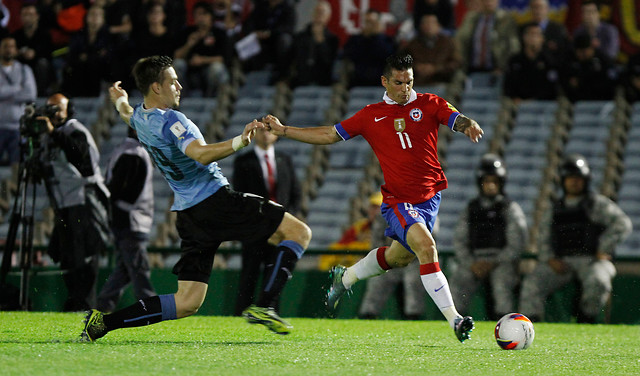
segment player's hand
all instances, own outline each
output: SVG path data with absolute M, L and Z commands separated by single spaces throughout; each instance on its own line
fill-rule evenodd
M 41 121 L 45 123 L 47 128 L 47 132 L 50 134 L 54 131 L 55 127 L 53 125 L 51 121 L 48 117 L 44 116 L 38 116 L 37 115 L 36 120 Z
M 285 133 L 285 127 L 278 118 L 272 115 L 268 115 L 263 117 L 262 121 L 266 129 L 271 133 L 277 136 L 283 136 Z
M 109 93 L 111 102 L 115 105 L 116 101 L 121 97 L 125 97 L 128 103 L 128 94 L 125 90 L 121 88 L 121 81 L 117 81 L 110 87 L 109 88 Z
M 264 124 L 255 119 L 250 123 L 246 124 L 242 134 L 242 141 L 244 145 L 245 146 L 249 145 L 254 137 L 257 130 L 257 129 L 261 128 L 265 128 Z
M 482 137 L 484 133 L 480 126 L 479 127 L 478 123 L 472 120 L 472 124 L 468 128 L 464 130 L 464 134 L 468 137 L 469 137 L 472 142 L 477 143 Z

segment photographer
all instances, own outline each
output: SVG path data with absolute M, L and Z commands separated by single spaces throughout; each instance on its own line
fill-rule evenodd
M 57 206 L 55 224 L 49 246 L 49 254 L 55 261 L 59 261 L 64 274 L 63 278 L 68 291 L 68 297 L 64 304 L 63 311 L 77 311 L 89 309 L 95 305 L 95 291 L 98 267 L 98 256 L 104 249 L 109 237 L 108 218 L 108 192 L 98 165 L 99 153 L 94 140 L 87 128 L 74 118 L 68 98 L 61 94 L 55 94 L 48 98 L 46 116 L 38 116 L 37 119 L 46 123 L 50 141 L 50 151 L 45 157 L 52 166 L 51 186 Z

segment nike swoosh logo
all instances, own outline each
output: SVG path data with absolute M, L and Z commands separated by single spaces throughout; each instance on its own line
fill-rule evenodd
M 374 120 L 376 122 L 378 122 L 386 118 L 387 116 L 379 118 L 375 117 Z
M 435 292 L 437 292 L 441 290 L 444 286 L 443 284 L 441 287 L 440 285 L 440 287 L 435 289 Z

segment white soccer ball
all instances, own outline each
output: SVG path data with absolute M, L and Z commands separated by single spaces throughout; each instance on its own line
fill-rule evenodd
M 504 350 L 519 350 L 526 349 L 531 346 L 535 336 L 534 328 L 532 323 L 525 315 L 518 313 L 510 313 L 505 315 L 497 322 L 494 333 L 497 344 Z

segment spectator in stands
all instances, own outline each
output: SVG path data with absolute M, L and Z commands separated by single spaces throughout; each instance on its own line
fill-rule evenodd
M 25 103 L 35 101 L 37 94 L 36 83 L 32 70 L 28 65 L 21 63 L 17 60 L 18 51 L 16 41 L 13 37 L 7 36 L 0 40 L 0 164 L 11 165 L 15 168 L 20 160 L 20 118 L 23 114 Z
M 51 118 L 45 116 L 37 118 L 46 122 L 50 140 L 53 144 L 50 154 L 53 171 L 53 191 L 56 202 L 50 204 L 57 208 L 54 227 L 49 244 L 49 254 L 54 261 L 59 262 L 63 272 L 63 279 L 68 291 L 68 296 L 63 307 L 63 311 L 80 311 L 87 310 L 96 305 L 96 286 L 99 256 L 105 249 L 110 236 L 108 225 L 108 200 L 109 194 L 99 167 L 100 155 L 90 131 L 75 118 L 68 98 L 58 93 L 48 98 L 46 103 L 57 110 Z
M 146 11 L 146 27 L 135 32 L 134 37 L 134 47 L 132 52 L 134 62 L 141 58 L 145 57 L 158 55 L 163 56 L 172 56 L 175 48 L 173 40 L 173 35 L 170 31 L 165 22 L 166 18 L 165 10 L 160 1 L 149 2 Z
M 529 5 L 532 21 L 540 26 L 543 32 L 544 36 L 543 52 L 549 63 L 556 67 L 560 66 L 563 61 L 569 56 L 572 46 L 565 26 L 555 21 L 549 19 L 549 4 L 548 0 L 530 0 Z
M 133 23 L 131 13 L 132 2 L 127 0 L 97 0 L 93 3 L 103 7 L 105 14 L 105 23 L 110 39 L 112 60 L 117 62 L 130 61 L 130 52 L 132 47 L 131 36 L 133 28 Z M 130 64 L 111 64 L 111 77 L 126 77 L 123 84 L 127 88 L 133 87 L 134 83 L 128 74 L 131 66 Z
M 425 309 L 425 292 L 420 277 L 418 260 L 416 259 L 404 268 L 392 269 L 385 273 L 376 277 L 368 279 L 366 283 L 366 289 L 357 316 L 362 319 L 378 319 L 387 301 L 398 288 L 402 289 L 399 301 L 403 318 L 409 320 L 417 320 L 423 317 Z M 382 194 L 378 191 L 370 199 L 370 203 L 375 206 L 375 214 L 371 228 L 371 240 L 370 245 L 367 249 L 391 246 L 391 239 L 383 235 L 387 226 L 386 222 L 380 213 L 380 207 L 382 203 Z
M 385 183 L 381 188 L 383 195 L 382 213 L 389 225 L 384 234 L 394 239 L 391 246 L 371 250 L 366 256 L 351 267 L 335 266 L 331 273 L 332 285 L 327 294 L 327 306 L 332 310 L 336 308 L 340 299 L 358 281 L 382 274 L 387 270 L 406 266 L 417 256 L 420 262 L 421 279 L 424 287 L 447 320 L 460 342 L 467 340 L 474 326 L 473 319 L 469 316 L 464 317 L 457 312 L 445 276 L 440 269 L 435 242 L 431 234 L 440 203 L 440 191 L 447 187 L 446 179 L 438 161 L 436 140 L 440 124 L 445 124 L 476 142 L 482 137 L 483 131 L 475 121 L 459 113 L 451 104 L 434 94 L 418 94 L 413 89 L 413 60 L 411 55 L 392 55 L 387 58 L 380 82 L 386 89 L 383 102 L 367 106 L 350 118 L 335 125 L 303 128 L 282 125 L 276 117 L 269 115 L 263 119 L 265 126 L 277 135 L 312 144 L 332 144 L 361 134 L 370 145 L 380 161 Z
M 226 32 L 213 26 L 213 11 L 210 4 L 204 1 L 200 1 L 194 5 L 193 10 L 195 25 L 184 30 L 177 48 L 174 53 L 174 62 L 176 71 L 180 77 L 185 77 L 185 92 L 196 89 L 201 91 L 205 96 L 210 97 L 215 95 L 219 86 L 229 82 L 229 73 L 226 66 L 227 52 L 227 39 Z
M 131 284 L 135 299 L 139 300 L 151 297 L 156 294 L 150 280 L 150 268 L 147 250 L 154 212 L 153 167 L 148 153 L 139 142 L 135 130 L 128 128 L 128 137 L 111 154 L 107 163 L 106 182 L 111 195 L 111 227 L 114 238 L 114 248 L 116 259 L 115 267 L 100 291 L 97 301 L 97 309 L 104 312 L 113 312 L 116 307 L 125 288 Z
M 617 78 L 617 71 L 612 61 L 603 53 L 595 48 L 592 42 L 592 37 L 587 34 L 579 34 L 574 40 L 574 46 L 575 52 L 573 57 L 561 69 L 561 83 L 566 96 L 572 101 L 585 100 L 610 100 L 614 97 Z
M 292 51 L 292 68 L 291 87 L 311 85 L 327 86 L 333 84 L 333 79 L 334 65 L 336 61 L 338 52 L 339 44 L 338 38 L 332 32 L 328 30 L 327 25 L 331 16 L 331 5 L 325 0 L 318 1 L 313 10 L 311 22 L 306 29 L 295 35 Z
M 432 14 L 436 15 L 438 22 L 445 31 L 445 32 L 452 33 L 455 28 L 453 6 L 451 0 L 416 0 L 414 4 L 413 13 L 413 23 L 417 34 L 420 34 L 420 25 L 425 14 Z
M 214 26 L 219 29 L 225 30 L 229 39 L 236 41 L 241 36 L 243 24 L 246 18 L 245 13 L 246 4 L 249 0 L 213 0 L 212 5 L 214 13 Z
M 260 128 L 255 134 L 255 146 L 252 150 L 237 156 L 234 161 L 233 186 L 237 191 L 255 194 L 280 204 L 290 213 L 298 213 L 301 197 L 301 191 L 291 157 L 285 153 L 278 151 L 275 146 L 278 137 Z M 238 316 L 254 302 L 257 283 L 262 274 L 262 290 L 266 291 L 270 290 L 269 281 L 273 267 L 278 264 L 278 259 L 281 255 L 276 246 L 269 244 L 265 238 L 255 241 L 242 241 L 242 260 L 235 311 Z M 272 301 L 267 304 L 278 313 L 279 309 L 279 296 L 274 296 Z M 292 267 L 289 272 L 294 272 Z
M 598 2 L 589 0 L 582 2 L 581 7 L 582 23 L 578 26 L 574 32 L 574 39 L 582 35 L 590 35 L 593 47 L 597 50 L 601 52 L 614 62 L 619 54 L 620 45 L 618 31 L 615 26 L 601 21 Z
M 370 9 L 365 12 L 363 27 L 360 34 L 353 35 L 348 38 L 343 49 L 343 57 L 351 64 L 352 68 L 349 75 L 349 86 L 375 86 L 380 84 L 380 73 L 383 69 L 386 57 L 394 53 L 395 49 L 394 41 L 389 36 L 385 34 L 380 12 L 374 9 Z
M 547 296 L 572 281 L 577 280 L 580 286 L 577 321 L 581 323 L 595 323 L 610 296 L 612 289 L 612 280 L 616 274 L 616 268 L 611 261 L 616 247 L 631 233 L 632 225 L 628 216 L 611 199 L 590 190 L 591 171 L 585 157 L 576 154 L 566 156 L 560 167 L 559 175 L 563 194 L 559 199 L 554 201 L 542 217 L 538 239 L 538 263 L 535 269 L 523 279 L 518 310 L 534 321 L 544 320 L 545 307 L 544 303 Z
M 522 50 L 518 53 L 510 58 L 504 81 L 504 95 L 517 101 L 530 99 L 545 100 L 552 100 L 556 98 L 559 78 L 558 69 L 548 60 L 547 55 L 543 53 L 544 37 L 541 27 L 536 23 L 528 23 L 522 27 Z
M 89 97 L 98 96 L 102 93 L 104 83 L 111 80 L 110 69 L 112 45 L 107 27 L 105 25 L 104 10 L 101 6 L 94 5 L 88 9 L 85 19 L 85 27 L 71 36 L 62 85 L 63 91 L 73 96 Z
M 49 87 L 52 82 L 52 68 L 51 64 L 53 45 L 49 31 L 40 26 L 38 9 L 34 3 L 26 3 L 22 5 L 20 16 L 22 27 L 14 32 L 13 36 L 16 40 L 18 47 L 18 60 L 25 64 L 29 65 L 33 72 L 35 77 L 38 91 L 38 96 L 45 96 Z
M 148 27 L 147 22 L 147 11 L 153 4 L 158 3 L 163 7 L 165 16 L 164 24 L 168 29 L 171 36 L 183 30 L 186 24 L 186 8 L 184 0 L 140 0 L 131 5 L 131 13 L 133 25 L 133 32 L 136 33 L 140 30 L 144 30 Z
M 455 39 L 443 33 L 437 17 L 433 14 L 426 14 L 422 16 L 418 36 L 410 41 L 405 50 L 414 57 L 414 85 L 428 85 L 436 83 L 445 83 L 450 82 L 455 72 L 461 68 L 462 64 L 462 59 Z
M 509 58 L 520 50 L 516 23 L 510 14 L 504 10 L 498 8 L 498 0 L 480 0 L 480 7 L 478 11 L 471 11 L 466 14 L 461 25 L 456 34 L 460 47 L 466 72 L 492 72 L 498 76 L 506 70 Z
M 94 3 L 103 7 L 105 11 L 105 23 L 108 29 L 108 31 L 112 36 L 112 40 L 117 43 L 126 41 L 133 29 L 130 5 L 126 0 L 96 0 Z
M 519 284 L 518 262 L 525 249 L 527 238 L 527 224 L 522 208 L 505 194 L 507 171 L 501 158 L 494 154 L 484 154 L 476 172 L 476 179 L 479 195 L 470 201 L 461 214 L 455 229 L 454 244 L 456 267 L 452 275 L 451 292 L 460 310 L 468 310 L 474 294 L 480 286 L 484 284 L 488 300 L 486 306 L 490 320 L 497 320 L 504 315 L 516 311 L 516 289 Z
M 626 66 L 625 73 L 625 78 L 626 79 L 622 80 L 624 87 L 625 97 L 628 102 L 632 103 L 640 101 L 640 54 L 636 54 L 630 58 Z
M 245 30 L 245 34 L 255 32 L 261 46 L 261 50 L 260 54 L 253 58 L 251 64 L 247 67 L 249 70 L 264 69 L 267 64 L 271 64 L 271 84 L 285 80 L 288 76 L 290 64 L 290 53 L 293 43 L 293 37 L 295 32 L 296 20 L 296 13 L 295 9 L 289 0 L 258 0 L 254 2 L 254 9 L 247 20 Z

